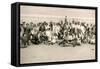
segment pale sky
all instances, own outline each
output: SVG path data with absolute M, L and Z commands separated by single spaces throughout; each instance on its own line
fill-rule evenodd
M 59 22 L 59 19 L 62 19 L 66 16 L 68 16 L 69 21 L 73 19 L 73 18 L 77 20 L 84 21 L 86 21 L 88 23 L 93 23 L 94 25 L 95 21 L 95 10 L 91 9 L 83 9 L 69 8 L 65 8 L 51 7 L 45 7 L 37 6 L 39 7 L 35 6 L 21 6 L 21 12 L 20 10 L 21 14 L 21 21 L 24 21 L 22 20 L 29 22 L 34 21 L 32 22 L 36 21 L 34 22 L 41 21 L 48 21 L 52 20 L 53 21 L 57 21 L 58 20 Z

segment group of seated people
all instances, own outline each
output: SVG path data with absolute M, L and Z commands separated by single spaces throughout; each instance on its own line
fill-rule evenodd
M 25 21 L 21 23 L 20 24 L 20 41 L 21 47 L 25 47 L 24 48 L 30 45 L 30 44 L 34 45 L 33 44 L 37 45 L 40 44 L 45 44 L 49 45 L 58 44 L 60 46 L 68 46 L 70 45 L 74 47 L 78 45 L 80 45 L 86 43 L 91 44 L 95 44 L 95 24 L 91 24 L 83 22 L 73 20 L 72 22 L 68 22 L 66 18 L 65 19 L 63 22 L 62 20 L 59 22 L 52 22 L 54 21 L 46 22 L 47 21 L 35 23 L 35 22 L 26 23 Z

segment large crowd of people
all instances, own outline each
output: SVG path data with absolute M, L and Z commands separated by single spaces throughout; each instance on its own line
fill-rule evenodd
M 26 47 L 30 45 L 30 44 L 34 45 L 35 43 L 35 45 L 42 44 L 47 44 L 47 46 L 49 45 L 58 44 L 58 46 L 68 46 L 70 45 L 74 47 L 78 45 L 85 44 L 85 43 L 88 44 L 86 43 L 91 44 L 95 44 L 95 24 L 91 24 L 84 22 L 79 21 L 75 21 L 75 19 L 74 19 L 70 22 L 68 22 L 66 15 L 64 21 L 62 20 L 58 22 L 52 22 L 54 21 L 46 22 L 47 21 L 39 22 L 38 23 L 32 22 L 28 23 L 24 21 L 21 23 L 20 24 L 20 41 L 21 47 Z

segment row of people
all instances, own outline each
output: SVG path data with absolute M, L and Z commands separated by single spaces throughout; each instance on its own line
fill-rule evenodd
M 21 45 L 24 45 L 24 47 L 27 47 L 30 43 L 35 44 L 42 44 L 40 43 L 49 44 L 53 44 L 58 43 L 56 44 L 66 46 L 70 44 L 74 46 L 79 45 L 81 45 L 83 43 L 95 44 L 95 25 L 91 24 L 87 24 L 84 22 L 79 22 L 79 21 L 77 22 L 73 20 L 72 22 L 68 22 L 65 18 L 65 21 L 57 22 L 59 23 L 53 22 L 52 21 L 48 23 L 49 22 L 44 21 L 44 22 L 37 23 L 29 22 L 31 23 L 22 22 L 22 24 L 20 24 L 20 31 Z

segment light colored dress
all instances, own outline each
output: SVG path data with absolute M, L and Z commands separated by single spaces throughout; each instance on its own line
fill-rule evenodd
M 52 41 L 50 42 L 55 43 L 56 43 L 57 40 L 57 36 L 52 36 Z
M 50 30 L 46 30 L 46 34 L 48 38 L 48 41 L 51 41 L 52 34 Z

